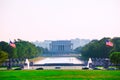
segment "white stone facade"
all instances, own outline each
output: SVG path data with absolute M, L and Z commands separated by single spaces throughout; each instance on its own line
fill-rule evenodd
M 72 41 L 66 40 L 60 40 L 58 41 L 52 41 L 50 45 L 50 52 L 54 54 L 60 54 L 71 53 L 73 49 L 72 46 L 74 45 L 70 42 Z

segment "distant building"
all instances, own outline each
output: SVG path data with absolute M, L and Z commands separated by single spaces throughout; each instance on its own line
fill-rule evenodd
M 76 49 L 78 47 L 83 46 L 89 43 L 91 41 L 88 39 L 83 39 L 75 38 L 77 39 L 65 40 L 56 40 L 59 41 L 71 41 L 72 45 L 72 49 Z M 52 40 L 46 40 L 42 42 L 38 41 L 33 42 L 35 45 L 40 47 L 47 48 L 49 51 L 50 49 L 50 44 L 52 44 Z M 54 41 L 53 40 L 53 42 L 54 42 Z
M 73 45 L 70 40 L 61 40 L 57 41 L 52 41 L 50 44 L 50 48 L 49 48 L 51 53 L 54 54 L 62 54 L 71 53 L 73 50 Z
M 82 47 L 90 42 L 90 40 L 88 39 L 81 39 L 77 38 L 75 39 L 71 39 L 71 43 L 73 43 L 73 49 L 77 49 L 76 48 L 81 46 Z

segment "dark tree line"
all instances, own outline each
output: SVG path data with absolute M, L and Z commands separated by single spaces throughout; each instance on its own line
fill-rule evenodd
M 88 57 L 97 58 L 105 58 L 109 57 L 112 52 L 120 52 L 120 37 L 117 37 L 112 39 L 108 38 L 104 38 L 100 40 L 93 40 L 89 43 L 83 47 L 79 47 L 75 50 L 82 54 L 83 57 L 87 57 L 88 59 Z M 113 47 L 106 46 L 106 42 L 105 41 L 109 39 L 114 45 L 113 46 Z
M 0 66 L 5 60 L 6 62 L 6 60 L 8 57 L 7 53 L 3 51 L 0 51 Z
M 110 61 L 116 65 L 116 67 L 120 69 L 120 52 L 114 52 L 110 54 Z
M 40 53 L 41 55 L 42 49 L 43 48 L 37 47 L 33 44 L 30 42 L 18 39 L 19 40 L 17 40 L 14 42 L 16 46 L 16 48 L 14 48 L 9 45 L 10 44 L 4 41 L 1 41 L 0 44 L 0 51 L 4 51 L 8 56 L 8 58 L 31 58 L 39 56 Z

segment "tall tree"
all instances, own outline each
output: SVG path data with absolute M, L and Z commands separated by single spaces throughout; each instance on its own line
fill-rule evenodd
M 114 44 L 114 46 L 111 52 L 120 52 L 120 37 L 116 37 L 112 39 L 112 41 Z
M 104 58 L 109 57 L 110 54 L 112 49 L 114 48 L 112 47 L 110 47 L 106 46 L 105 42 L 107 39 L 111 39 L 109 38 L 104 38 L 100 40 L 93 40 L 88 44 L 81 48 L 81 52 L 83 57 L 87 57 L 100 58 Z
M 8 58 L 32 58 L 38 56 L 39 53 L 41 53 L 40 48 L 38 48 L 33 44 L 31 42 L 25 41 L 19 39 L 15 41 L 16 48 L 10 46 L 9 43 L 2 41 L 0 43 L 0 50 L 1 50 L 8 53 Z
M 33 44 L 27 41 L 24 41 L 19 39 L 19 40 L 15 42 L 15 43 L 17 47 L 16 46 L 17 50 L 17 54 L 19 58 L 32 58 L 37 56 L 38 52 L 38 51 L 37 47 Z
M 120 64 L 120 52 L 114 52 L 110 54 L 110 61 L 116 65 L 116 67 L 118 67 L 120 69 L 120 65 L 119 64 Z M 118 66 L 119 65 L 119 66 Z
M 8 54 L 6 52 L 2 51 L 0 51 L 0 66 L 5 60 L 6 62 L 7 57 L 8 59 Z
M 8 53 L 8 57 L 11 58 L 16 58 L 17 56 L 16 52 L 16 48 L 11 47 L 7 42 L 1 41 L 0 44 L 0 49 L 3 51 Z

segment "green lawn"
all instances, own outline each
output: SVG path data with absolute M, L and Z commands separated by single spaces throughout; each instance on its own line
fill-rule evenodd
M 0 73 L 0 80 L 120 80 L 120 71 L 112 70 L 114 71 L 100 70 L 12 70 L 8 71 L 6 70 L 1 70 Z

